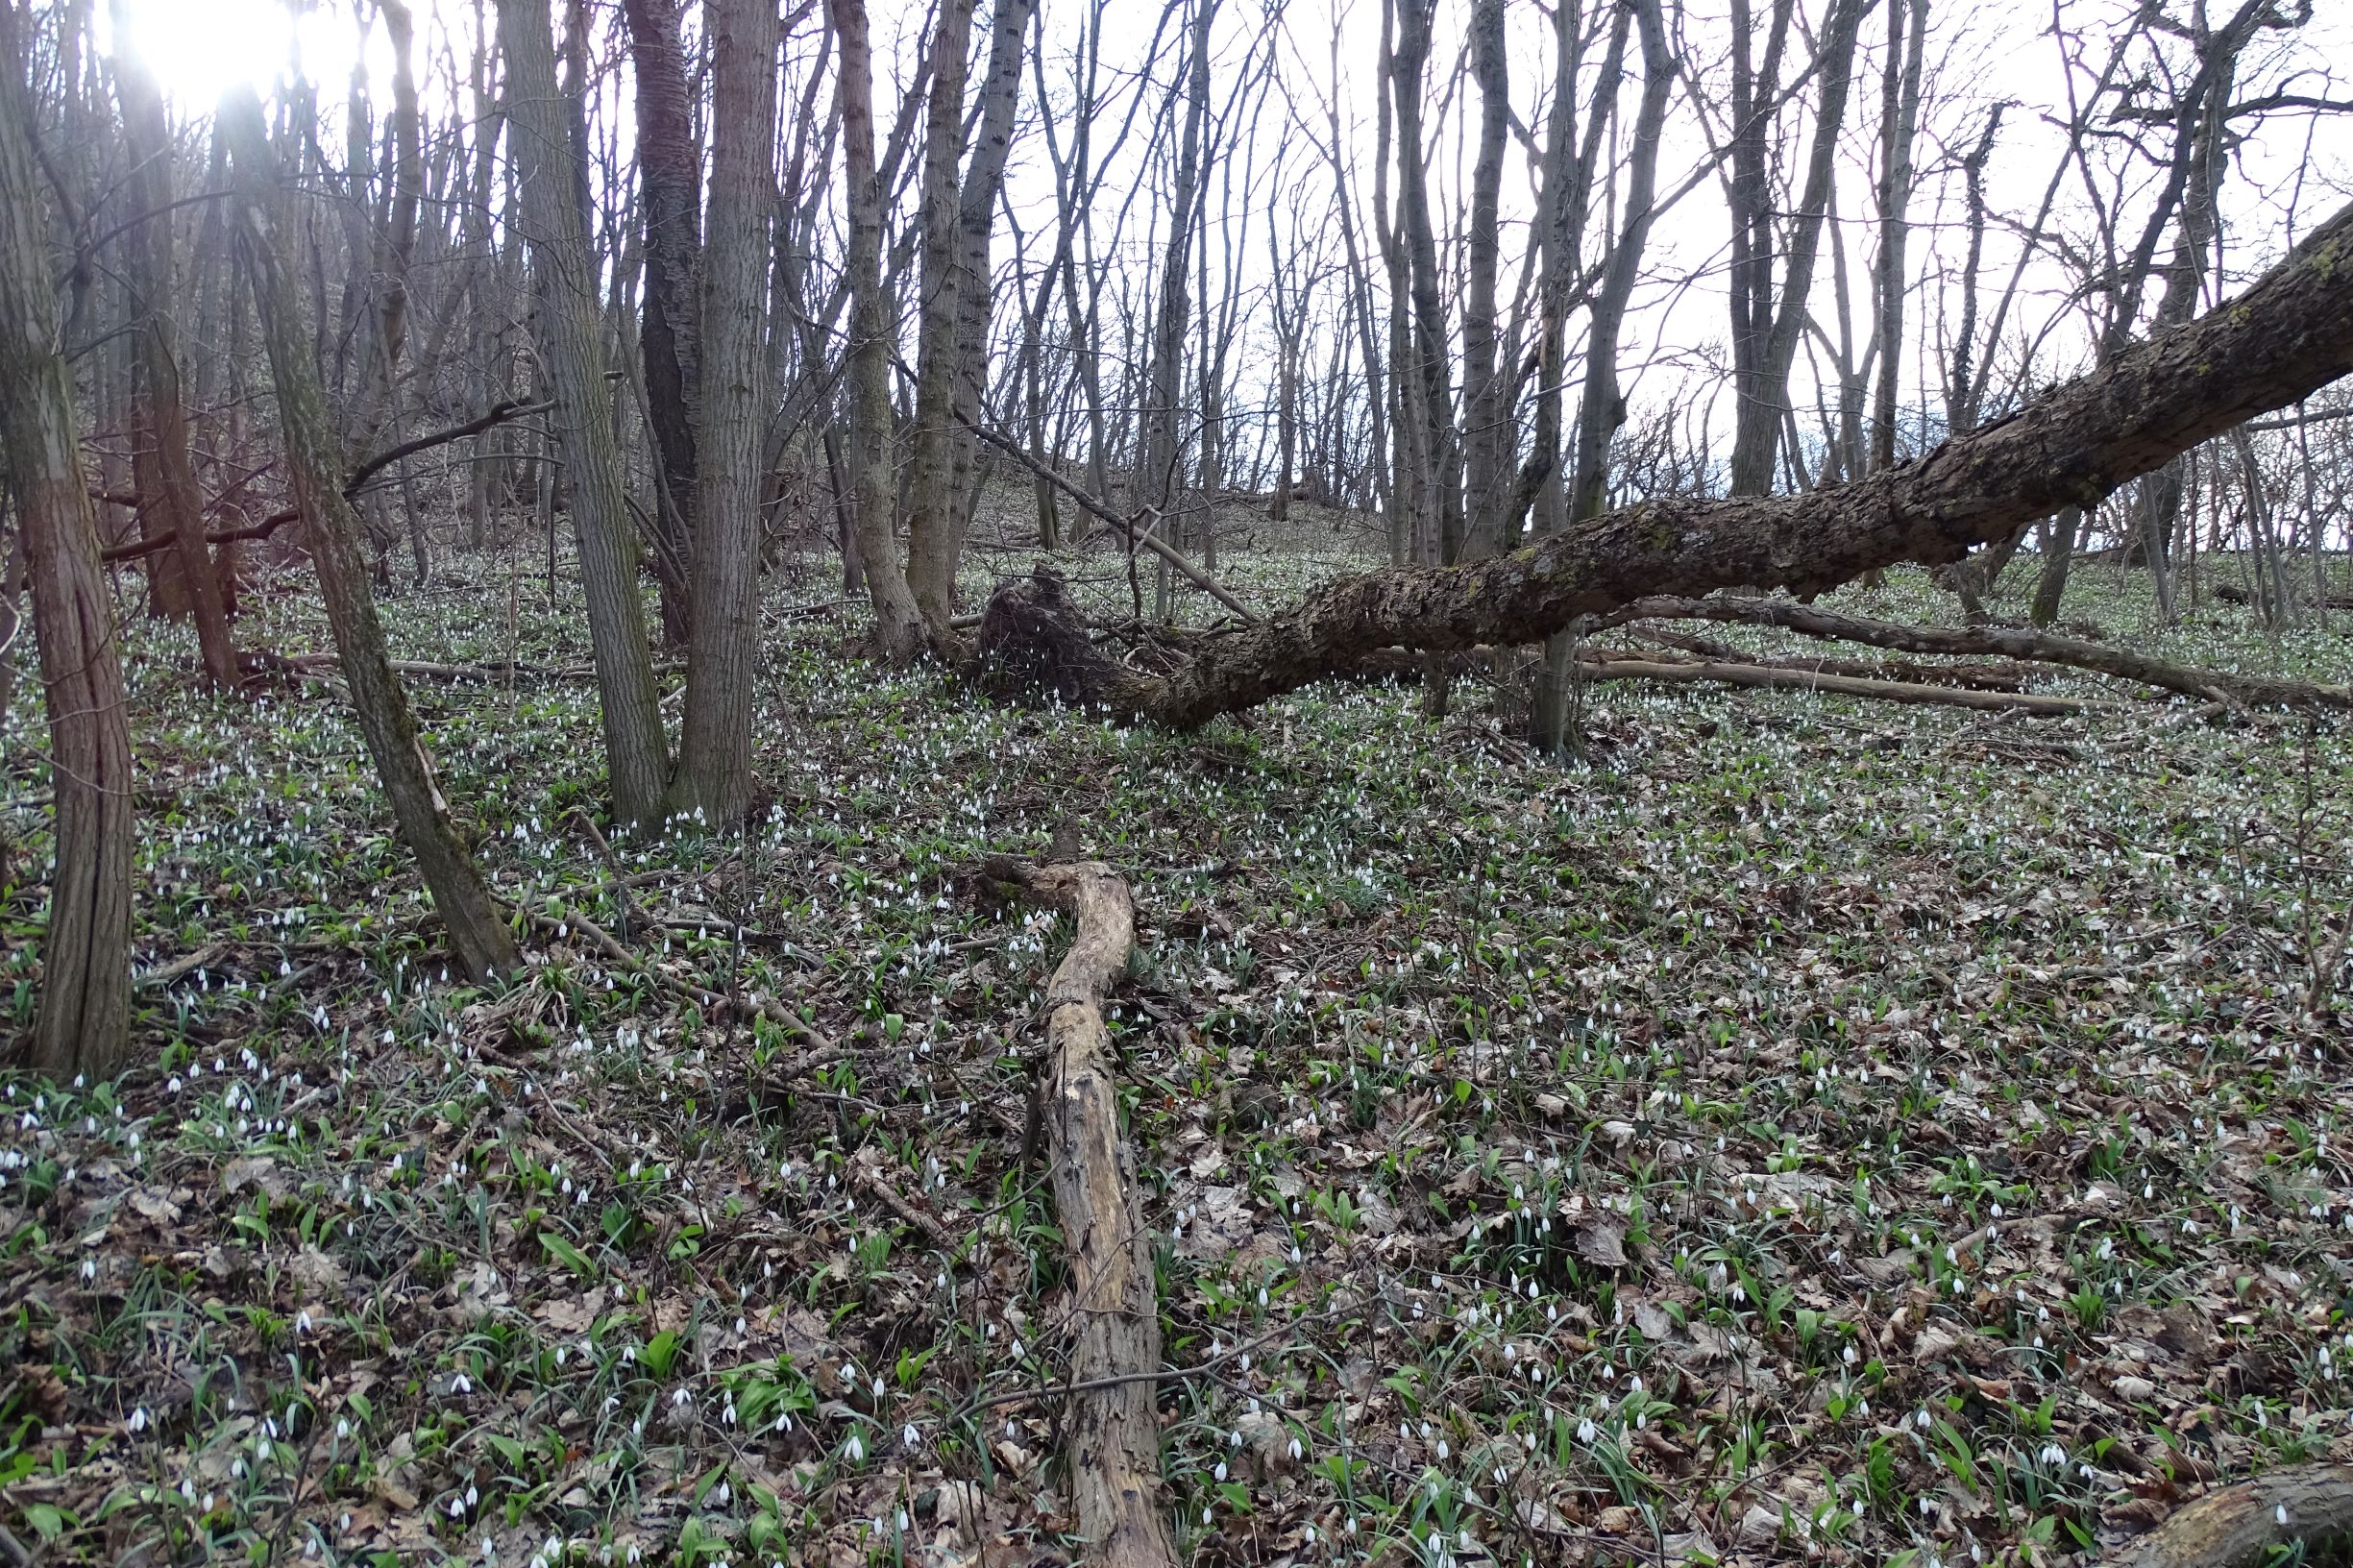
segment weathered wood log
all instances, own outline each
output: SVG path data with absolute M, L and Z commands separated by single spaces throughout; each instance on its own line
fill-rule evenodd
M 2205 439 L 2305 397 L 2353 368 L 2353 206 L 2326 222 L 2240 297 L 2203 317 L 2123 350 L 2097 370 L 2045 394 L 2011 416 L 1952 438 L 1922 457 L 1845 486 L 1782 497 L 1650 500 L 1551 535 L 1510 553 L 1454 568 L 1398 568 L 1343 578 L 1316 591 L 1287 612 L 1206 644 L 1189 664 L 1165 675 L 1139 674 L 1104 658 L 1087 668 L 1088 698 L 1123 716 L 1188 729 L 1351 669 L 1377 650 L 1399 647 L 1440 651 L 1531 642 L 1651 594 L 1700 597 L 1724 587 L 1751 586 L 1809 597 L 1878 568 L 1912 560 L 1937 566 L 2065 506 L 2088 506 Z
M 1044 1003 L 1049 1052 L 1039 1097 L 1060 1229 L 1067 1251 L 1076 1332 L 1071 1360 L 1068 1472 L 1085 1561 L 1108 1568 L 1172 1568 L 1175 1558 L 1162 1496 L 1154 1380 L 1162 1366 L 1152 1243 L 1136 1184 L 1133 1154 L 1120 1141 L 1115 1059 L 1101 1007 L 1107 990 L 1126 965 L 1133 940 L 1133 909 L 1127 885 L 1111 867 L 1091 861 L 1038 866 L 999 856 L 981 869 L 986 880 L 1017 888 L 1027 899 L 1071 916 L 1077 927 L 1071 945 L 1048 982 Z
M 2106 1558 L 2111 1568 L 2255 1568 L 2270 1560 L 2274 1549 L 2302 1543 L 2307 1555 L 2297 1560 L 2316 1560 L 2353 1542 L 2353 1467 L 2332 1464 L 2307 1464 L 2285 1468 L 2207 1495 L 2175 1511 L 2158 1530 L 2126 1544 Z
M 2239 674 L 2176 664 L 2102 644 L 2021 628 L 1984 626 L 1960 629 L 1905 625 L 1845 616 L 1790 600 L 1747 599 L 1648 597 L 1627 604 L 1606 618 L 1611 625 L 1645 619 L 1698 620 L 1772 626 L 1827 640 L 1851 642 L 1920 654 L 1998 656 L 2069 666 L 2204 699 L 2217 691 L 2246 705 L 2353 708 L 2353 687 L 2325 685 L 2279 677 Z
M 2057 716 L 2120 708 L 2126 704 L 2113 700 L 1936 686 L 1910 682 L 1823 674 L 1754 663 L 1713 660 L 1669 662 L 1613 655 L 1581 659 L 1587 680 L 1645 680 L 1709 683 L 1761 689 L 1797 690 L 1887 701 Z
M 1964 687 L 1989 691 L 2024 691 L 2032 677 L 2045 673 L 2036 665 L 2016 661 L 1974 661 L 1939 664 L 1805 655 L 1776 658 L 1752 654 L 1703 638 L 1679 634 L 1646 625 L 1642 640 L 1700 657 L 1763 665 L 1816 674 Z

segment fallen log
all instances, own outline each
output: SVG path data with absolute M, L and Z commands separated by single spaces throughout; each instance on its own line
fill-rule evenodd
M 2017 661 L 1924 664 L 1908 661 L 1877 661 L 1828 656 L 1761 657 L 1703 638 L 1683 636 L 1646 625 L 1642 636 L 1659 645 L 1704 658 L 1759 664 L 1824 674 L 1967 687 L 1979 690 L 2016 692 L 2027 689 L 2027 681 L 2040 672 L 2036 666 Z
M 1938 686 L 1912 682 L 1811 673 L 1765 664 L 1709 660 L 1671 662 L 1612 655 L 1581 657 L 1585 679 L 1598 681 L 1643 680 L 1707 683 L 1761 689 L 1799 690 L 1878 700 L 2061 717 L 2127 706 L 2115 700 Z
M 2216 598 L 2222 602 L 2243 606 L 2250 603 L 2250 596 L 2247 590 L 2239 584 L 2225 582 L 2213 589 Z M 2323 599 L 2321 608 L 2332 611 L 2353 610 L 2353 592 L 2339 592 L 2332 590 Z M 2295 586 L 2300 597 L 2305 591 L 2306 585 L 2300 583 Z
M 1133 909 L 1127 885 L 1110 867 L 1094 861 L 1039 865 L 995 856 L 980 869 L 985 882 L 1016 888 L 1027 900 L 1070 915 L 1077 926 L 1070 947 L 1048 981 L 1043 1006 L 1049 1052 L 1038 1097 L 1059 1223 L 1068 1255 L 1076 1337 L 1071 1357 L 1068 1475 L 1085 1561 L 1112 1568 L 1172 1568 L 1175 1552 L 1163 1507 L 1155 1383 L 1162 1370 L 1153 1250 L 1135 1179 L 1133 1155 L 1120 1141 L 1115 1063 L 1101 1006 L 1105 992 L 1126 965 L 1133 940 Z
M 1286 612 L 1204 644 L 1192 661 L 1165 674 L 1140 674 L 1099 653 L 1074 672 L 1088 699 L 1121 717 L 1189 729 L 1351 669 L 1384 649 L 1454 651 L 1478 645 L 1525 645 L 1649 595 L 1698 596 L 1743 585 L 1808 598 L 1874 570 L 1908 561 L 1943 565 L 2068 505 L 2088 506 L 2204 440 L 2307 396 L 2353 368 L 2353 205 L 2330 218 L 2240 297 L 2202 317 L 2124 349 L 2097 370 L 2051 390 L 2010 416 L 1951 438 L 1923 456 L 1844 486 L 1773 498 L 1652 499 L 1557 532 L 1509 553 L 1453 568 L 1395 568 L 1335 580 Z M 984 620 L 979 655 L 1018 664 L 1020 649 L 991 639 Z M 1034 583 L 1014 582 L 994 597 L 1035 595 Z M 1042 624 L 1032 615 L 1007 618 L 1008 628 Z
M 2353 1467 L 2334 1464 L 2293 1465 L 2209 1494 L 2175 1511 L 2159 1529 L 2123 1546 L 2106 1558 L 2111 1568 L 2254 1568 L 2279 1559 L 2279 1548 L 2304 1549 L 2287 1561 L 2337 1560 L 2329 1555 L 2353 1542 Z
M 2249 706 L 2353 708 L 2353 687 L 2325 685 L 2279 677 L 2237 674 L 2177 664 L 2097 643 L 2021 628 L 1982 626 L 1960 629 L 1897 625 L 1841 615 L 1791 600 L 1653 596 L 1633 600 L 1605 618 L 1611 625 L 1638 620 L 1701 620 L 1777 627 L 1822 639 L 1851 642 L 1921 654 L 1997 656 L 2076 668 L 2204 699 L 2218 693 Z

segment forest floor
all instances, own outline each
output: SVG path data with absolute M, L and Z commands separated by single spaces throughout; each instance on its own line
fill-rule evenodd
M 2353 903 L 2353 736 L 2288 719 L 2219 726 L 2155 700 L 2049 722 L 1777 693 L 1594 688 L 1581 765 L 1553 767 L 1517 741 L 1510 681 L 1464 681 L 1445 722 L 1393 685 L 1320 686 L 1191 736 L 991 703 L 938 670 L 892 673 L 849 652 L 862 615 L 821 607 L 822 576 L 772 595 L 758 747 L 772 803 L 752 830 L 599 843 L 600 770 L 576 586 L 549 600 L 523 546 L 385 601 L 401 656 L 525 666 L 511 680 L 411 679 L 448 795 L 531 933 L 528 969 L 482 990 L 454 984 L 332 681 L 294 676 L 256 699 L 202 696 L 180 633 L 130 624 L 139 807 L 141 1068 L 110 1085 L 7 1081 L 0 1135 L 0 1555 L 23 1562 L 372 1561 L 1017 1564 L 1071 1560 L 1057 1425 L 1068 1295 L 1041 1166 L 1024 1159 L 1039 987 L 1068 934 L 1053 918 L 984 909 L 967 874 L 985 852 L 1038 852 L 1061 823 L 1132 880 L 1141 930 L 1113 1017 L 1162 1277 L 1165 1476 L 1190 1563 L 2054 1562 L 2149 1524 L 2203 1483 L 2310 1457 L 2353 1458 L 2353 1170 L 2345 1162 L 2353 1014 L 2323 953 Z M 2179 658 L 2346 680 L 2353 619 L 2275 638 L 2218 604 L 2159 634 L 2136 578 L 2085 567 L 2070 611 Z M 29 1018 L 45 851 L 37 685 L 23 680 L 7 724 L 4 1016 Z M 251 597 L 240 642 L 292 655 L 331 647 L 301 579 Z M 1275 605 L 1346 551 L 1237 553 L 1222 570 Z M 1838 600 L 1887 620 L 1950 617 L 1923 579 Z M 1126 603 L 1125 578 L 1096 556 L 1091 591 Z

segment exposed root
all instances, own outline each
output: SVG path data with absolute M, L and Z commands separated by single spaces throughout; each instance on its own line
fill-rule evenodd
M 1124 675 L 1118 665 L 1095 645 L 1061 573 L 1042 562 L 1027 578 L 1011 580 L 994 590 L 982 614 L 974 645 L 974 672 L 983 688 L 1001 698 L 1036 699 L 1051 695 L 1076 706 L 1109 701 Z

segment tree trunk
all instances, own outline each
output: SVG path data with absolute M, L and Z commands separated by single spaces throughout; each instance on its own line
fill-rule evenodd
M 870 34 L 864 0 L 830 0 L 839 45 L 844 144 L 845 207 L 850 227 L 845 273 L 852 306 L 847 372 L 850 441 L 849 469 L 859 551 L 876 619 L 876 638 L 885 656 L 896 663 L 911 659 L 921 645 L 922 623 L 903 568 L 893 523 L 892 441 L 894 425 L 888 380 L 895 336 L 886 309 L 880 259 L 884 196 L 878 183 L 873 127 Z
M 1405 267 L 1409 280 L 1414 336 L 1411 357 L 1424 433 L 1420 454 L 1422 473 L 1430 487 L 1426 505 L 1438 562 L 1452 565 L 1460 551 L 1462 527 L 1461 454 L 1454 421 L 1448 337 L 1427 187 L 1423 120 L 1425 79 L 1431 47 L 1435 0 L 1400 0 L 1400 25 L 1389 84 L 1395 107 L 1399 182 L 1398 202 Z
M 28 1052 L 31 1066 L 58 1077 L 108 1078 L 125 1064 L 130 1047 L 132 873 L 135 831 L 131 754 L 117 639 L 87 484 L 78 453 L 72 374 L 60 353 L 42 203 L 28 131 L 34 111 L 17 59 L 0 59 L 0 444 L 24 542 L 49 730 L 55 856 L 41 956 L 41 984 Z
M 515 969 L 520 958 L 503 915 L 453 821 L 389 653 L 370 588 L 365 548 L 357 516 L 344 494 L 345 470 L 303 323 L 278 251 L 276 204 L 283 187 L 282 170 L 268 145 L 258 102 L 247 88 L 225 101 L 218 114 L 236 164 L 239 242 L 278 393 L 279 418 L 289 477 L 304 523 L 357 723 L 374 760 L 404 841 L 414 854 L 461 969 L 477 979 Z
M 694 108 L 679 32 L 678 0 L 624 0 L 635 87 L 636 143 L 646 266 L 640 344 L 650 433 L 659 465 L 659 526 L 676 558 L 691 560 L 697 467 L 694 417 L 699 366 L 700 155 L 694 136 Z M 666 584 L 660 605 L 664 642 L 676 647 L 688 636 L 688 607 Z
M 1788 413 L 1788 379 L 1807 312 L 1807 302 L 1825 217 L 1829 205 L 1838 139 L 1843 124 L 1863 0 L 1834 0 L 1816 60 L 1821 97 L 1802 193 L 1788 225 L 1786 268 L 1777 298 L 1752 302 L 1761 327 L 1764 318 L 1771 322 L 1737 401 L 1730 491 L 1734 497 L 1764 496 L 1772 491 L 1782 428 Z M 1758 267 L 1761 278 L 1771 277 L 1770 243 Z
M 941 0 L 931 49 L 932 80 L 927 120 L 921 211 L 921 273 L 915 420 L 910 454 L 908 583 L 933 646 L 952 649 L 957 539 L 962 496 L 957 484 L 956 454 L 963 437 L 955 423 L 956 381 L 963 354 L 956 340 L 962 253 L 959 194 L 967 61 L 974 0 Z
M 638 584 L 638 551 L 613 436 L 611 391 L 605 380 L 596 267 L 588 246 L 577 191 L 580 175 L 566 103 L 557 90 L 547 0 L 499 0 L 500 41 L 507 65 L 508 154 L 516 162 L 536 302 L 539 347 L 557 406 L 549 419 L 563 444 L 568 497 L 578 545 L 617 821 L 643 828 L 660 821 L 670 770 Z
M 1653 219 L 1658 152 L 1677 66 L 1659 0 L 1633 0 L 1644 60 L 1644 86 L 1635 122 L 1622 231 L 1615 237 L 1591 311 L 1573 461 L 1566 488 L 1572 524 L 1600 516 L 1606 497 L 1608 446 L 1626 415 L 1617 374 L 1618 339 L 1639 273 Z M 1573 672 L 1569 665 L 1574 639 L 1564 630 L 1549 636 L 1532 708 L 1533 729 L 1538 747 L 1556 753 L 1564 745 Z M 1605 70 L 1605 80 L 1614 80 L 1615 70 Z
M 774 209 L 777 29 L 775 0 L 705 0 L 704 14 L 713 53 L 713 152 L 707 246 L 703 258 L 697 536 L 692 561 L 694 605 L 677 771 L 668 803 L 673 814 L 693 812 L 709 826 L 733 826 L 748 813 L 753 786 L 751 752 L 764 443 L 772 363 L 765 338 L 770 219 Z
M 991 242 L 1019 100 L 1023 37 L 1028 28 L 1034 0 L 995 0 L 990 58 L 978 92 L 978 125 L 958 197 L 958 271 L 955 299 L 957 361 L 954 380 L 954 436 L 949 494 L 960 499 L 975 485 L 975 439 L 970 432 L 981 417 L 983 389 L 987 379 L 993 298 Z M 944 549 L 951 580 L 963 554 L 970 512 L 961 502 L 950 510 Z
M 2353 294 L 2341 282 L 2353 256 L 2353 206 L 2333 216 L 2240 298 L 2192 324 L 2123 350 L 2092 374 L 2054 389 L 2008 419 L 1949 441 L 1924 458 L 1849 485 L 1780 498 L 1657 499 L 1617 511 L 1507 555 L 1455 569 L 1381 571 L 1329 583 L 1289 612 L 1205 644 L 1191 663 L 1164 676 L 1140 676 L 1103 657 L 1087 673 L 1089 695 L 1124 714 L 1188 729 L 1354 667 L 1390 647 L 1442 650 L 1526 643 L 1650 593 L 1695 597 L 1738 584 L 1815 595 L 1871 569 L 1911 559 L 1939 565 L 2057 508 L 2089 505 L 2206 438 L 2299 399 L 2353 368 Z
M 140 322 L 137 340 L 145 416 L 136 422 L 153 440 L 152 484 L 141 482 L 142 512 L 174 538 L 179 576 L 197 632 L 201 661 L 208 683 L 223 691 L 236 685 L 237 674 L 219 576 L 205 543 L 201 494 L 191 460 L 173 306 L 172 149 L 160 94 L 134 50 L 117 50 L 112 62 L 130 170 L 127 184 L 132 205 L 150 216 L 128 235 L 124 266 Z M 127 26 L 121 0 L 115 2 L 117 34 Z
M 1888 52 L 1882 82 L 1882 175 L 1880 186 L 1880 242 L 1876 267 L 1878 361 L 1874 408 L 1872 466 L 1875 472 L 1893 466 L 1906 287 L 1907 218 L 1913 177 L 1913 145 L 1919 110 L 1927 0 L 1888 0 Z
M 1185 337 L 1189 321 L 1189 282 L 1204 173 L 1209 87 L 1209 34 L 1218 0 L 1192 0 L 1182 121 L 1167 241 L 1159 251 L 1160 270 L 1148 388 L 1143 414 L 1145 424 L 1140 501 L 1153 512 L 1146 525 L 1161 541 L 1171 542 L 1171 528 L 1182 502 L 1184 488 L 1178 404 L 1183 378 Z M 1161 584 L 1160 610 L 1167 612 L 1166 567 L 1158 566 L 1155 579 Z
M 1498 367 L 1496 277 L 1502 248 L 1498 214 L 1503 163 L 1510 113 L 1503 0 L 1472 0 L 1469 45 L 1473 71 L 1480 89 L 1481 118 L 1465 244 L 1468 270 L 1462 331 L 1464 353 L 1464 450 L 1467 496 L 1461 559 L 1478 559 L 1507 546 L 1505 515 L 1513 475 L 1512 459 L 1517 444 L 1508 390 L 1508 367 Z

